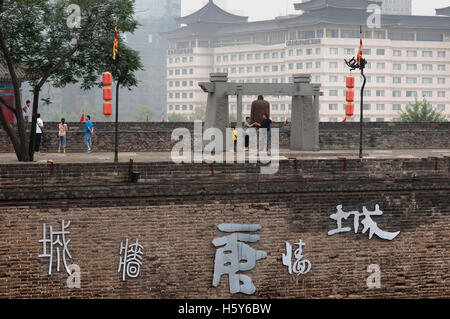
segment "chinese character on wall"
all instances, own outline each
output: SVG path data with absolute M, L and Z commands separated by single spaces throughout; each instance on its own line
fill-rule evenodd
M 65 236 L 71 233 L 67 230 L 71 224 L 69 220 L 66 225 L 65 220 L 62 220 L 61 227 L 61 231 L 54 231 L 52 226 L 49 226 L 49 230 L 47 235 L 47 225 L 43 223 L 43 238 L 38 243 L 42 243 L 43 249 L 43 253 L 38 258 L 49 258 L 49 262 L 48 275 L 52 275 L 53 262 L 56 253 L 56 271 L 59 272 L 61 260 L 65 268 L 68 275 L 72 275 L 67 262 L 66 256 L 70 259 L 72 258 L 68 248 L 70 241 Z
M 299 241 L 296 245 L 298 246 L 294 253 L 294 258 L 297 260 L 292 264 L 292 245 L 288 242 L 286 242 L 286 254 L 282 254 L 282 260 L 284 265 L 288 267 L 288 271 L 291 275 L 294 273 L 298 275 L 303 274 L 307 274 L 311 269 L 311 263 L 308 259 L 303 259 L 304 256 L 302 255 L 303 247 L 306 245 L 300 238 Z
M 339 233 L 348 232 L 352 231 L 350 227 L 342 227 L 342 220 L 347 220 L 352 214 L 354 218 L 354 229 L 355 233 L 358 233 L 359 227 L 359 221 L 360 217 L 365 217 L 361 222 L 363 225 L 362 233 L 365 234 L 369 229 L 369 239 L 371 239 L 375 233 L 379 238 L 387 240 L 392 240 L 397 237 L 400 231 L 396 232 L 387 232 L 380 229 L 375 221 L 373 221 L 372 216 L 380 216 L 384 213 L 379 209 L 379 205 L 376 205 L 374 211 L 369 211 L 364 205 L 363 209 L 363 213 L 359 213 L 359 211 L 355 211 L 345 212 L 342 209 L 343 205 L 337 205 L 337 212 L 329 217 L 337 222 L 337 228 L 328 232 L 329 236 Z
M 250 277 L 246 275 L 240 274 L 237 272 L 252 270 L 255 266 L 257 261 L 267 257 L 267 252 L 260 250 L 256 250 L 245 243 L 254 243 L 260 241 L 260 235 L 246 234 L 241 232 L 254 232 L 261 229 L 260 225 L 221 224 L 217 227 L 220 231 L 231 234 L 227 236 L 214 239 L 212 243 L 216 247 L 216 251 L 214 267 L 213 286 L 217 287 L 223 274 L 228 274 L 230 293 L 234 294 L 239 292 L 250 295 L 254 293 L 256 289 Z
M 140 274 L 140 268 L 142 264 L 143 253 L 144 247 L 138 243 L 138 239 L 134 244 L 128 245 L 128 239 L 126 239 L 125 244 L 121 241 L 120 250 L 120 255 L 123 255 L 120 257 L 118 270 L 119 274 L 122 270 L 122 280 L 125 281 L 126 277 L 133 278 L 137 278 Z

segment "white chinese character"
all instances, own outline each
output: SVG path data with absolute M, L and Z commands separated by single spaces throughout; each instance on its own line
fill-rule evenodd
M 234 294 L 239 292 L 250 295 L 254 293 L 256 289 L 250 277 L 242 274 L 237 274 L 238 271 L 247 271 L 252 269 L 256 266 L 256 261 L 267 257 L 266 251 L 256 250 L 243 242 L 253 243 L 259 241 L 260 236 L 240 233 L 235 232 L 253 232 L 261 229 L 260 225 L 221 224 L 218 227 L 220 231 L 225 232 L 234 233 L 224 237 L 214 239 L 212 243 L 216 247 L 220 247 L 216 251 L 214 270 L 213 286 L 218 287 L 222 275 L 228 274 L 230 293 Z
M 126 238 L 125 245 L 121 241 L 120 251 L 120 255 L 124 254 L 120 258 L 118 272 L 122 271 L 122 280 L 124 281 L 126 280 L 126 276 L 130 278 L 137 278 L 140 273 L 140 268 L 142 264 L 143 252 L 144 247 L 138 243 L 138 239 L 134 244 L 128 246 L 128 240 Z
M 66 270 L 69 275 L 71 275 L 71 272 L 67 264 L 66 255 L 71 259 L 72 258 L 68 249 L 68 246 L 71 240 L 66 240 L 66 235 L 70 234 L 70 232 L 65 230 L 71 225 L 69 220 L 66 225 L 62 219 L 61 232 L 54 232 L 52 226 L 49 226 L 49 236 L 47 239 L 47 229 L 46 224 L 43 224 L 43 239 L 39 240 L 39 243 L 42 243 L 43 247 L 43 253 L 38 258 L 49 258 L 49 266 L 48 275 L 51 275 L 52 271 L 54 250 L 56 250 L 56 256 L 57 272 L 61 271 L 60 270 L 60 266 L 61 254 L 62 253 L 62 260 Z M 47 243 L 49 246 L 49 250 L 47 253 Z M 59 251 L 61 246 L 62 252 Z
M 287 266 L 289 274 L 295 273 L 299 275 L 302 274 L 306 274 L 310 271 L 311 267 L 311 262 L 306 259 L 302 260 L 303 257 L 302 252 L 303 248 L 306 244 L 305 245 L 300 238 L 298 244 L 299 248 L 294 252 L 294 257 L 296 260 L 292 266 L 292 245 L 288 242 L 286 242 L 286 254 L 282 254 L 283 265 Z
M 347 220 L 350 215 L 354 215 L 354 230 L 357 234 L 359 227 L 359 219 L 362 215 L 365 217 L 361 222 L 364 226 L 362 233 L 366 233 L 370 229 L 369 235 L 369 239 L 373 238 L 373 234 L 375 234 L 379 237 L 386 240 L 392 240 L 397 237 L 400 232 L 387 232 L 380 229 L 377 225 L 377 223 L 372 220 L 371 216 L 380 216 L 384 213 L 379 209 L 379 205 L 375 205 L 375 211 L 368 211 L 364 205 L 362 214 L 357 211 L 345 212 L 342 209 L 343 205 L 338 205 L 336 213 L 331 215 L 330 218 L 337 221 L 337 229 L 332 230 L 328 232 L 328 235 L 333 235 L 339 233 L 347 232 L 351 231 L 351 227 L 342 227 L 342 219 Z

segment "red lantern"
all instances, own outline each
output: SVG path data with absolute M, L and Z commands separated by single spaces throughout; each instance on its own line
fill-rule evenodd
M 106 86 L 111 86 L 113 82 L 112 75 L 110 72 L 107 72 L 103 73 L 103 85 Z
M 104 101 L 111 101 L 112 99 L 112 88 L 110 87 L 107 87 L 103 88 L 103 97 Z
M 352 117 L 354 114 L 354 105 L 350 103 L 346 104 L 346 116 L 348 117 Z
M 347 90 L 346 93 L 346 101 L 349 102 L 353 102 L 354 100 L 354 91 L 350 89 L 351 90 Z
M 350 89 L 353 89 L 355 86 L 355 78 L 352 76 L 347 76 L 346 79 L 346 87 Z
M 112 114 L 112 103 L 108 102 L 105 102 L 103 105 L 103 114 L 107 117 L 111 116 Z

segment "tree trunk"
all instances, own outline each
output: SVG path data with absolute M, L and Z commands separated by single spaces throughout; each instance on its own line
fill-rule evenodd
M 34 159 L 34 154 L 36 139 L 37 118 L 39 102 L 40 90 L 39 86 L 35 86 L 33 92 L 34 94 L 33 99 L 32 120 L 30 137 L 28 155 L 31 161 L 35 160 Z

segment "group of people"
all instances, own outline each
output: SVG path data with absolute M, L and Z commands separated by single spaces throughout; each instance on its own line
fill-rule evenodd
M 269 114 L 270 110 L 270 104 L 264 100 L 264 97 L 260 95 L 257 100 L 252 103 L 251 117 L 247 117 L 244 123 L 245 145 L 247 151 L 249 147 L 250 136 L 246 131 L 251 128 L 259 128 L 264 130 L 258 130 L 260 143 L 260 151 L 268 151 L 270 143 L 271 135 L 271 125 L 273 122 L 270 118 Z M 237 146 L 237 127 L 234 125 L 233 130 L 234 148 L 236 152 Z M 255 119 L 252 123 L 252 118 Z
M 62 150 L 64 154 L 66 154 L 68 126 L 64 118 L 62 118 L 58 126 L 58 134 L 59 140 L 58 153 L 61 153 Z M 94 134 L 94 127 L 89 114 L 87 115 L 84 130 L 84 143 L 87 148 L 86 153 L 92 153 L 92 137 Z M 43 134 L 44 124 L 40 114 L 38 112 L 37 116 L 36 129 L 36 134 L 35 145 L 34 149 L 36 153 L 40 153 L 40 148 Z M 29 123 L 30 113 L 30 101 L 26 101 L 26 105 L 22 108 L 25 122 L 26 124 Z

